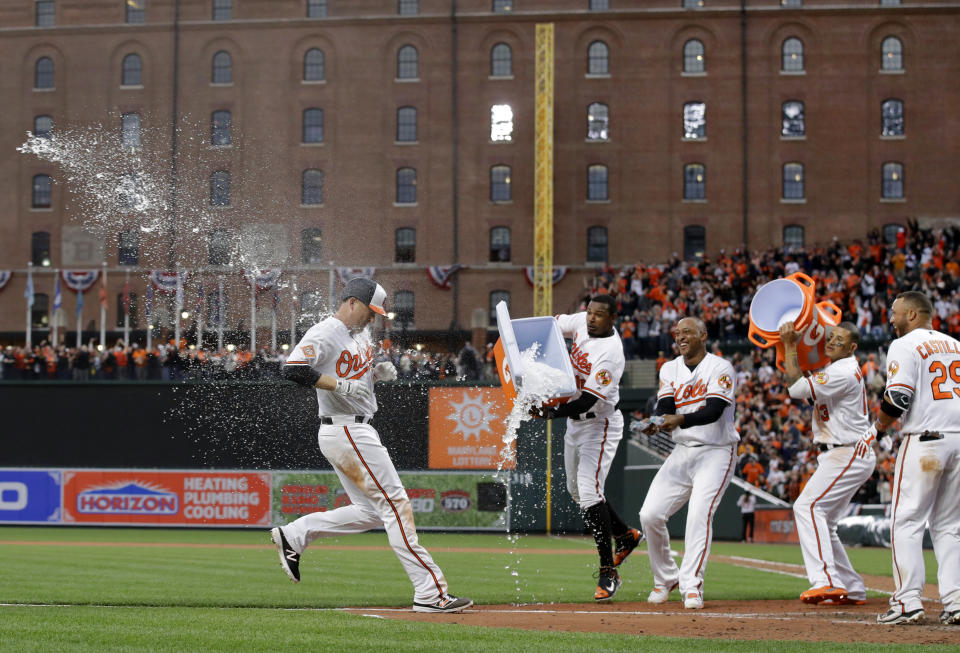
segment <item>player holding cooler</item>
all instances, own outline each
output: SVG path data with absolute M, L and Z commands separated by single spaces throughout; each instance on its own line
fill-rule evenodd
M 370 423 L 378 407 L 373 387 L 375 381 L 395 380 L 397 371 L 389 360 L 374 365 L 373 345 L 366 328 L 378 314 L 384 315 L 385 291 L 380 285 L 367 278 L 354 278 L 347 283 L 341 295 L 342 302 L 336 314 L 312 326 L 293 350 L 283 368 L 285 378 L 316 389 L 320 418 L 318 440 L 321 452 L 333 467 L 352 503 L 329 511 L 309 513 L 287 525 L 271 529 L 271 538 L 276 545 L 283 569 L 293 582 L 300 581 L 299 561 L 305 549 L 314 539 L 364 532 L 381 526 L 385 529 L 392 547 L 414 586 L 413 611 L 431 613 L 457 613 L 473 605 L 472 599 L 448 595 L 445 577 L 425 548 L 419 543 L 410 500 L 378 432 Z
M 655 586 L 646 600 L 652 603 L 665 603 L 674 588 L 679 587 L 685 609 L 703 608 L 703 580 L 713 534 L 712 523 L 715 512 L 734 472 L 737 442 L 741 439 L 734 425 L 735 395 L 735 371 L 728 361 L 706 351 L 707 332 L 704 323 L 696 318 L 684 318 L 677 323 L 674 336 L 681 356 L 665 363 L 660 370 L 660 386 L 655 414 L 662 417 L 659 428 L 671 433 L 676 445 L 653 479 L 640 512 L 641 524 L 648 543 L 648 553 Z M 688 501 L 684 556 L 679 569 L 671 556 L 667 520 Z M 658 422 L 651 421 L 642 431 L 651 435 L 658 429 Z
M 938 620 L 943 624 L 960 624 L 960 457 L 960 341 L 932 329 L 933 304 L 925 294 L 915 291 L 900 293 L 892 304 L 889 318 L 898 338 L 891 343 L 887 355 L 887 379 L 884 397 L 876 423 L 864 437 L 867 441 L 902 417 L 901 440 L 896 462 L 892 492 L 891 549 L 896 590 L 890 600 L 890 609 L 876 618 L 879 624 L 919 623 L 925 616 L 921 600 L 925 576 L 922 543 L 925 528 L 928 524 L 938 566 L 938 585 L 943 609 Z
M 569 402 L 556 407 L 533 409 L 533 415 L 544 418 L 567 417 L 564 445 L 565 472 L 569 494 L 579 505 L 586 523 L 595 540 L 600 562 L 595 601 L 611 600 L 622 582 L 616 568 L 625 560 L 643 538 L 639 530 L 627 526 L 606 499 L 604 494 L 605 482 L 622 436 L 624 420 L 617 406 L 619 399 L 619 384 L 625 365 L 622 341 L 614 326 L 617 313 L 615 300 L 607 295 L 598 295 L 589 302 L 586 311 L 570 315 L 558 315 L 556 319 L 563 335 L 573 340 L 570 356 L 580 394 Z M 615 548 L 611 552 L 611 535 L 615 541 Z
M 869 428 L 866 389 L 855 354 L 859 340 L 859 332 L 855 324 L 845 322 L 831 329 L 825 342 L 825 354 L 831 362 L 824 368 L 805 377 L 798 363 L 797 343 L 802 334 L 795 330 L 793 321 L 780 326 L 780 339 L 784 346 L 784 368 L 789 393 L 792 398 L 809 400 L 813 407 L 813 439 L 820 451 L 817 470 L 808 481 L 794 505 L 794 514 L 803 557 L 811 588 L 800 595 L 802 602 L 817 604 L 865 604 L 866 594 L 864 582 L 853 568 L 837 534 L 836 527 L 857 490 L 872 474 L 876 465 L 876 454 L 870 445 L 857 446 L 861 437 Z

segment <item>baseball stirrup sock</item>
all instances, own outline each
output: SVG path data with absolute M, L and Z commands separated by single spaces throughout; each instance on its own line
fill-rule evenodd
M 614 538 L 618 538 L 626 534 L 629 528 L 626 524 L 615 511 L 612 505 L 608 502 L 604 502 L 607 507 L 607 509 L 610 519 L 610 531 Z
M 588 507 L 584 512 L 584 519 L 595 540 L 600 560 L 600 567 L 614 567 L 611 537 L 611 522 L 610 513 L 605 501 Z

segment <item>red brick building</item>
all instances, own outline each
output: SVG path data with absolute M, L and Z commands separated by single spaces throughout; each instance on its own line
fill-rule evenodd
M 224 277 L 227 328 L 250 324 L 249 291 L 238 270 L 254 263 L 284 269 L 284 281 L 295 275 L 304 312 L 329 293 L 331 267 L 372 267 L 414 329 L 440 332 L 454 323 L 465 329 L 496 298 L 509 294 L 515 314 L 529 314 L 532 294 L 522 270 L 533 261 L 534 25 L 555 24 L 555 264 L 571 267 L 555 288 L 555 309 L 569 310 L 591 268 L 715 252 L 747 242 L 751 248 L 853 238 L 912 219 L 939 220 L 960 217 L 960 201 L 952 171 L 960 144 L 957 23 L 960 1 L 925 0 L 411 0 L 9 0 L 0 7 L 0 97 L 0 269 L 16 271 L 0 294 L 0 331 L 10 340 L 24 329 L 25 263 L 35 264 L 35 325 L 49 322 L 55 269 L 109 268 L 109 326 L 116 325 L 125 275 L 138 295 L 135 322 L 143 329 L 146 269 L 192 269 L 184 291 L 190 307 L 202 280 L 209 319 L 217 277 Z M 97 222 L 91 238 L 89 207 L 62 167 L 16 151 L 29 131 L 58 134 L 94 126 L 145 162 L 141 172 L 161 185 L 147 231 L 138 228 L 145 218 L 124 205 Z M 432 284 L 427 267 L 466 264 L 448 291 Z M 286 286 L 279 293 L 279 324 L 288 325 L 292 298 Z M 75 294 L 64 290 L 64 323 L 72 330 Z M 99 317 L 95 292 L 86 297 L 84 325 Z M 268 322 L 273 300 L 262 292 L 258 322 Z M 152 322 L 170 321 L 156 299 Z

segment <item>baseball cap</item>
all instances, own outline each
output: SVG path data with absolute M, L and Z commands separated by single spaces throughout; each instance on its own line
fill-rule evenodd
M 340 296 L 342 302 L 352 297 L 357 299 L 364 303 L 373 311 L 381 315 L 387 315 L 384 307 L 386 296 L 386 292 L 383 287 L 369 278 L 359 277 L 355 277 L 346 284 Z

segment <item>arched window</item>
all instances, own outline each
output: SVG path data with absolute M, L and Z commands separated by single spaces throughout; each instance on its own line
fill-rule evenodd
M 122 86 L 138 86 L 142 85 L 142 61 L 141 56 L 135 53 L 131 53 L 124 57 L 122 63 Z
M 588 166 L 587 193 L 587 201 L 609 201 L 608 176 L 608 167 L 599 163 Z
M 396 204 L 415 204 L 417 200 L 416 171 L 413 167 L 404 167 L 398 169 L 396 173 Z
M 50 208 L 52 195 L 52 180 L 50 175 L 40 174 L 34 176 L 32 180 L 32 208 Z
M 800 200 L 805 198 L 805 190 L 804 167 L 802 163 L 794 162 L 784 163 L 782 170 L 783 175 L 782 190 L 782 199 L 787 200 Z
M 705 227 L 698 225 L 689 225 L 684 227 L 683 237 L 684 239 L 684 258 L 687 260 L 694 260 L 703 258 L 705 251 Z
M 324 116 L 323 109 L 317 108 L 308 108 L 303 111 L 302 120 L 302 143 L 318 143 L 323 142 L 324 136 Z
M 325 81 L 325 56 L 323 51 L 316 48 L 312 48 L 307 51 L 304 56 L 303 73 L 303 81 L 308 82 Z
M 123 147 L 136 148 L 141 146 L 141 118 L 139 114 L 135 113 L 122 114 L 121 125 L 121 138 Z
M 34 266 L 47 267 L 51 266 L 50 251 L 50 233 L 45 231 L 32 232 L 31 241 L 31 261 Z
M 904 113 L 904 108 L 903 101 L 895 98 L 891 98 L 883 101 L 881 107 L 881 113 L 882 127 L 881 134 L 884 136 L 903 136 L 905 132 Z
M 803 43 L 799 38 L 791 37 L 784 40 L 782 46 L 782 66 L 781 70 L 784 72 L 800 72 L 804 71 L 804 48 Z
M 404 45 L 398 50 L 397 59 L 397 79 L 417 79 L 419 76 L 418 67 L 418 51 L 413 45 Z
M 510 308 L 510 292 L 506 290 L 495 290 L 490 292 L 489 309 L 488 313 L 489 317 L 489 326 L 497 326 L 497 320 L 496 307 L 501 301 L 505 303 L 508 309 Z
M 805 230 L 802 225 L 788 225 L 783 228 L 783 245 L 786 250 L 791 251 L 803 249 L 805 242 Z
M 610 136 L 609 115 L 608 105 L 597 102 L 589 105 L 588 108 L 587 140 L 596 140 L 603 141 L 608 140 Z
M 213 111 L 211 118 L 211 145 L 218 146 L 229 146 L 232 142 L 232 115 L 230 111 L 224 110 Z
M 896 162 L 885 162 L 882 168 L 882 197 L 886 199 L 902 199 L 904 196 L 904 168 L 902 163 Z
M 495 227 L 490 230 L 490 262 L 507 262 L 511 260 L 511 233 L 509 227 Z
M 491 50 L 491 70 L 490 75 L 493 77 L 508 77 L 512 75 L 512 49 L 508 44 L 502 43 L 496 43 Z
M 396 142 L 416 142 L 418 138 L 417 129 L 417 111 L 415 107 L 405 106 L 397 109 L 397 121 Z
M 220 170 L 212 173 L 210 179 L 210 205 L 222 207 L 230 206 L 231 196 L 231 175 L 229 171 Z
M 35 64 L 35 73 L 34 88 L 41 89 L 54 88 L 54 63 L 52 59 L 48 57 L 40 57 Z
M 588 75 L 609 75 L 609 48 L 605 42 L 599 40 L 593 42 L 588 46 L 587 71 Z
M 607 262 L 608 258 L 608 233 L 606 227 L 598 226 L 588 227 L 587 234 L 587 262 Z
M 890 36 L 883 39 L 881 48 L 882 54 L 881 69 L 885 71 L 899 71 L 904 69 L 903 52 L 903 48 L 901 40 L 894 36 Z
M 316 169 L 308 169 L 303 171 L 302 176 L 302 182 L 301 205 L 318 205 L 322 204 L 323 198 L 323 174 L 322 170 Z
M 684 165 L 684 183 L 683 200 L 705 200 L 705 168 L 703 164 L 697 163 L 693 163 Z
M 512 200 L 511 187 L 511 170 L 510 166 L 504 165 L 493 165 L 490 170 L 490 198 L 492 202 L 505 202 Z
M 413 291 L 403 290 L 395 292 L 393 306 L 395 317 L 394 324 L 399 327 L 404 328 L 412 328 L 414 323 L 415 315 L 415 299 Z
M 50 138 L 51 136 L 53 125 L 53 120 L 51 116 L 47 115 L 39 115 L 34 117 L 33 136 L 40 138 Z
M 416 232 L 413 228 L 403 227 L 405 228 L 398 228 L 395 233 L 395 262 L 405 263 L 410 262 L 415 262 Z
M 782 103 L 782 136 L 787 137 L 801 137 L 805 136 L 805 109 L 803 101 L 792 100 Z
M 301 230 L 301 262 L 305 264 L 322 264 L 322 231 L 318 228 L 310 228 Z
M 684 44 L 683 51 L 683 69 L 685 73 L 705 73 L 705 51 L 703 43 L 697 39 L 691 39 Z
M 215 84 L 227 84 L 232 83 L 232 59 L 230 54 L 225 51 L 219 51 L 213 55 L 212 66 L 212 74 L 211 81 Z
M 702 139 L 706 138 L 705 127 L 705 103 L 700 101 L 686 102 L 683 108 L 683 123 L 684 127 L 683 136 L 686 139 Z

